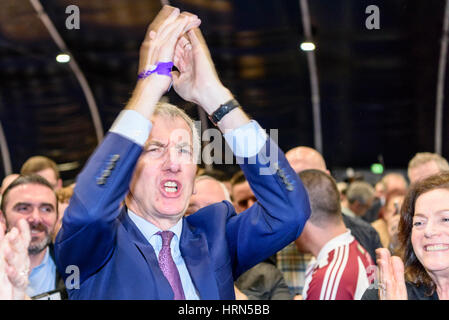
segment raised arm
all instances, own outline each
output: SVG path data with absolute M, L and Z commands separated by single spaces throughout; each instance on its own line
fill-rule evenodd
M 139 75 L 147 71 L 151 70 L 160 63 L 168 63 L 173 62 L 175 46 L 182 35 L 191 28 L 199 26 L 200 22 L 197 16 L 191 14 L 186 12 L 180 13 L 179 9 L 165 5 L 150 25 L 148 29 L 140 50 L 139 71 Z M 137 111 L 146 118 L 150 120 L 155 108 L 156 104 L 169 88 L 172 81 L 171 77 L 162 70 L 152 73 L 138 82 L 131 98 L 125 109 Z
M 80 271 L 81 283 L 103 265 L 114 251 L 120 205 L 128 191 L 134 168 L 151 129 L 150 120 L 156 105 L 171 84 L 170 67 L 166 63 L 172 61 L 177 41 L 190 28 L 198 26 L 200 22 L 196 16 L 180 12 L 176 7 L 164 6 L 148 29 L 141 47 L 138 75 L 139 79 L 131 98 L 124 111 L 119 116 L 104 140 L 91 157 L 77 178 L 75 190 L 64 216 L 61 229 L 57 236 L 55 245 L 56 261 L 59 270 L 65 276 L 65 268 L 69 265 L 76 265 Z
M 234 108 L 226 114 L 223 104 L 230 105 L 236 102 L 231 92 L 221 83 L 214 66 L 207 46 L 199 29 L 195 28 L 189 31 L 186 37 L 181 39 L 177 44 L 174 62 L 180 73 L 174 73 L 174 87 L 177 93 L 184 99 L 195 103 L 201 106 L 210 117 L 220 111 L 221 120 L 216 123 L 228 144 L 231 148 L 241 164 L 242 169 L 258 200 L 256 204 L 244 213 L 232 216 L 227 224 L 227 236 L 230 252 L 233 260 L 234 272 L 235 277 L 262 260 L 273 254 L 297 238 L 310 214 L 310 207 L 307 193 L 298 176 L 289 165 L 282 151 L 277 147 L 276 143 L 269 138 L 256 122 L 251 120 L 240 107 Z
M 173 72 L 174 87 L 176 91 L 184 100 L 194 102 L 203 108 L 208 115 L 211 115 L 223 104 L 234 98 L 232 94 L 221 82 L 217 74 L 206 43 L 199 28 L 194 28 L 188 32 L 186 37 L 181 38 L 176 47 L 174 62 L 180 72 Z M 239 108 L 235 108 L 226 115 L 217 125 L 223 133 L 241 127 L 250 121 L 249 117 Z

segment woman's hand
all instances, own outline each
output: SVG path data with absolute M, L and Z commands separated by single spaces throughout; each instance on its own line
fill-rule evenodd
M 407 300 L 408 298 L 405 282 L 404 273 L 404 265 L 401 259 L 396 256 L 391 256 L 389 250 L 385 248 L 380 248 L 376 250 L 377 262 L 379 269 L 379 300 Z

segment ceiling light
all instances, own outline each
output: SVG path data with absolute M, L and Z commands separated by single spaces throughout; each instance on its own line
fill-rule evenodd
M 58 54 L 56 58 L 56 61 L 60 63 L 68 63 L 70 60 L 70 56 L 67 54 Z
M 304 42 L 300 44 L 300 46 L 301 50 L 306 51 L 314 51 L 316 47 L 314 43 L 310 42 Z

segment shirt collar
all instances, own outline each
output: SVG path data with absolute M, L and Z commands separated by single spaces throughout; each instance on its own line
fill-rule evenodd
M 48 264 L 49 256 L 49 249 L 47 245 L 46 252 L 43 259 L 40 264 L 32 269 L 31 273 L 34 273 Z
M 47 246 L 45 255 L 41 263 L 38 267 L 33 268 L 29 276 L 29 284 L 26 290 L 27 295 L 31 297 L 38 295 L 42 293 L 50 291 L 55 289 L 56 267 L 51 257 L 49 252 L 49 248 Z
M 150 242 L 150 238 L 156 234 L 157 232 L 162 231 L 162 230 L 150 222 L 139 216 L 133 212 L 128 208 L 127 212 L 131 220 L 135 223 L 137 227 L 142 233 L 146 239 Z M 176 224 L 169 229 L 169 231 L 172 231 L 178 239 L 180 239 L 183 223 L 183 219 L 181 218 Z
M 317 257 L 317 263 L 322 264 L 323 260 L 327 260 L 328 254 L 331 251 L 337 248 L 337 247 L 351 243 L 354 239 L 354 238 L 351 234 L 351 232 L 348 228 L 346 232 L 332 239 L 325 244 L 320 251 Z

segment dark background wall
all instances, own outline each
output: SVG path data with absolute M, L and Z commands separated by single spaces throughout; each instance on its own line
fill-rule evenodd
M 321 98 L 324 156 L 331 170 L 348 167 L 365 168 L 382 158 L 387 169 L 405 169 L 410 158 L 418 151 L 433 151 L 437 73 L 445 0 L 371 0 L 309 0 L 313 34 L 317 47 L 316 53 Z M 279 128 L 279 144 L 285 150 L 298 145 L 313 146 L 313 129 L 308 66 L 305 54 L 297 48 L 304 37 L 298 0 L 269 1 L 265 0 L 227 1 L 186 0 L 169 2 L 202 18 L 202 29 L 223 82 L 232 90 L 247 112 L 266 128 Z M 67 64 L 59 64 L 54 60 L 59 51 L 28 0 L 1 0 L 0 5 L 0 118 L 9 147 L 14 172 L 18 171 L 23 162 L 32 155 L 41 154 L 51 157 L 61 165 L 63 179 L 73 180 L 97 144 L 94 130 L 86 101 L 79 84 Z M 149 0 L 45 0 L 42 4 L 85 74 L 98 104 L 103 127 L 106 131 L 128 100 L 136 81 L 138 51 L 148 24 L 161 8 L 160 2 Z M 380 8 L 380 30 L 368 30 L 365 26 L 365 7 L 373 4 Z M 81 13 L 81 29 L 67 30 L 65 8 L 71 4 L 78 5 Z M 448 99 L 445 100 L 443 156 L 449 157 Z M 193 117 L 198 117 L 196 106 L 184 103 L 172 90 L 167 97 L 171 102 L 182 105 Z M 1 163 L 0 178 L 4 174 Z

